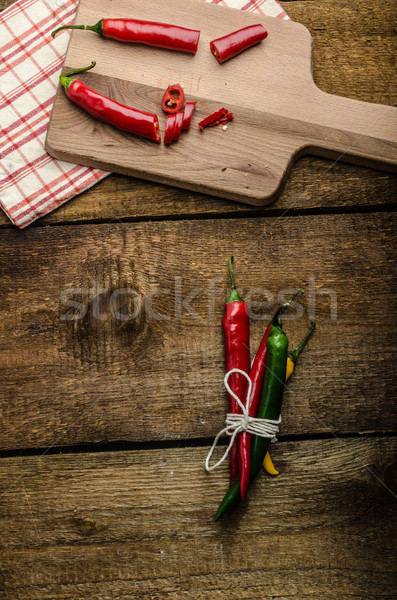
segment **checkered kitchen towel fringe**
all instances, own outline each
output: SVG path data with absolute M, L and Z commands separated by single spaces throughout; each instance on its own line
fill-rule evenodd
M 15 225 L 22 228 L 48 213 L 110 174 L 104 171 L 55 160 L 46 153 L 44 144 L 47 128 L 61 69 L 71 32 L 65 32 L 54 39 L 50 36 L 51 31 L 62 24 L 73 24 L 78 0 L 18 0 L 0 14 L 0 206 Z M 289 18 L 276 0 L 212 0 L 213 3 L 285 19 Z

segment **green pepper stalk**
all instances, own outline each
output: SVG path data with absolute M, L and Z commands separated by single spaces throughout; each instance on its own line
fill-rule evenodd
M 309 339 L 315 328 L 315 324 L 316 323 L 312 322 L 309 327 L 305 335 L 296 348 L 288 353 L 287 365 L 286 378 L 286 382 L 294 371 L 295 365 L 301 352 Z
M 60 76 L 60 81 L 64 88 L 67 90 L 69 86 L 73 81 L 70 77 L 70 76 L 75 75 L 79 73 L 84 72 L 91 69 L 96 65 L 96 61 L 92 61 L 92 62 L 89 66 L 75 69 L 69 71 L 65 73 Z
M 283 394 L 285 386 L 286 372 L 288 353 L 288 339 L 281 326 L 281 316 L 298 294 L 303 293 L 303 289 L 298 291 L 290 301 L 281 306 L 276 313 L 272 320 L 266 344 L 267 348 L 266 371 L 261 398 L 257 413 L 257 418 L 277 420 L 280 414 Z M 271 440 L 258 436 L 252 436 L 250 481 L 252 481 L 260 469 Z M 241 498 L 240 489 L 240 478 L 238 475 L 224 497 L 213 520 L 216 521 Z
M 99 20 L 96 24 L 92 26 L 86 25 L 69 25 L 61 26 L 53 31 L 52 30 L 51 36 L 54 38 L 57 33 L 63 30 L 68 29 L 90 30 L 101 35 L 103 35 L 103 19 Z

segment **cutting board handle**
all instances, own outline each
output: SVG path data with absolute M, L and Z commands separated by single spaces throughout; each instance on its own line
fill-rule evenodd
M 305 152 L 373 168 L 395 172 L 397 164 L 397 108 L 393 106 L 374 104 L 328 94 L 317 89 L 314 102 L 310 102 L 310 121 L 314 127 L 321 126 L 321 136 L 312 135 L 312 140 L 305 145 Z

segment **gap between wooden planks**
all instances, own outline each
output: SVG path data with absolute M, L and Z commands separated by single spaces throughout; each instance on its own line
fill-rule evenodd
M 306 289 L 303 318 L 284 321 L 293 346 L 301 338 L 308 324 L 308 300 L 318 328 L 303 355 L 284 399 L 282 434 L 376 431 L 392 431 L 395 425 L 393 366 L 395 315 L 391 300 L 395 285 L 394 274 L 395 254 L 390 244 L 393 227 L 393 213 L 371 215 L 312 216 L 277 219 L 251 219 L 98 225 L 31 229 L 23 233 L 6 229 L 2 235 L 1 259 L 3 275 L 1 355 L 3 374 L 3 449 L 55 446 L 122 440 L 146 441 L 212 437 L 223 425 L 226 407 L 223 385 L 224 366 L 221 318 L 229 284 L 226 259 L 233 254 L 240 293 L 253 303 L 253 312 L 261 319 L 252 323 L 252 351 L 256 350 L 274 306 L 270 300 L 282 291 L 285 300 L 302 284 Z
M 392 489 L 396 464 L 397 439 L 384 437 L 380 439 L 342 439 L 279 443 L 274 450 L 274 457 L 282 472 L 276 479 L 261 473 L 250 489 L 247 501 L 215 525 L 210 520 L 227 486 L 228 470 L 225 465 L 210 475 L 205 474 L 203 464 L 208 448 L 185 448 L 127 452 L 8 458 L 0 460 L 1 575 L 4 597 L 16 600 L 34 600 L 114 598 L 152 600 L 228 600 L 277 598 L 329 600 L 373 598 L 392 599 L 396 572 L 394 556 L 395 538 L 395 496 Z

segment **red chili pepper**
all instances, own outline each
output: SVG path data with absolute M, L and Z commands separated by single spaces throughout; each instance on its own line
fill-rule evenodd
M 249 316 L 247 304 L 239 297 L 236 289 L 232 265 L 233 257 L 229 258 L 229 271 L 231 279 L 231 291 L 229 299 L 225 306 L 225 313 L 222 320 L 222 324 L 224 332 L 226 371 L 237 368 L 249 374 L 250 368 L 249 331 Z M 238 373 L 233 373 L 229 379 L 229 385 L 231 389 L 240 399 L 244 398 L 246 386 L 246 378 Z M 237 443 L 234 443 L 230 452 L 231 485 L 238 474 L 238 458 Z M 233 397 L 229 394 L 229 413 L 240 413 L 241 411 L 237 403 Z
M 91 69 L 96 63 L 94 62 L 88 67 L 73 70 L 60 76 L 60 80 L 66 91 L 68 98 L 98 120 L 108 123 L 122 130 L 147 138 L 156 142 L 161 142 L 158 119 L 157 115 L 129 107 L 121 104 L 116 101 L 104 96 L 88 87 L 85 83 L 77 79 L 75 80 L 70 79 L 69 76 Z
M 271 327 L 270 323 L 266 330 L 256 355 L 253 362 L 249 376 L 252 382 L 251 395 L 248 406 L 248 413 L 250 417 L 256 417 L 261 397 L 266 370 L 267 344 L 267 340 Z M 244 500 L 250 480 L 251 464 L 251 435 L 245 431 L 238 436 L 238 453 L 240 484 L 240 496 Z M 301 289 L 294 294 L 292 298 L 279 309 L 278 314 L 281 315 L 290 305 L 303 290 Z M 248 402 L 246 397 L 244 403 Z
M 181 134 L 182 129 L 183 117 L 184 114 L 183 111 L 179 111 L 175 116 L 176 116 L 175 125 L 173 136 L 173 140 L 176 141 L 178 140 Z
M 170 144 L 173 140 L 174 131 L 175 127 L 176 115 L 174 114 L 169 114 L 167 117 L 165 133 L 164 138 L 164 144 Z
M 164 111 L 171 114 L 176 113 L 181 109 L 184 103 L 184 92 L 182 87 L 178 84 L 174 84 L 167 87 L 166 91 L 165 91 L 161 101 L 161 105 Z
M 70 25 L 62 26 L 54 30 L 51 34 L 53 38 L 60 31 L 66 29 L 76 29 L 93 31 L 104 37 L 123 42 L 128 42 L 141 43 L 146 45 L 196 54 L 200 33 L 200 31 L 163 23 L 132 19 L 102 19 L 92 26 L 78 25 Z
M 212 53 L 220 64 L 235 56 L 250 47 L 258 43 L 267 37 L 268 33 L 263 25 L 259 24 L 255 24 L 233 32 L 223 37 L 217 39 L 210 42 L 210 48 Z
M 189 130 L 192 117 L 196 103 L 197 102 L 187 101 L 185 105 L 183 122 L 182 127 L 183 130 Z
M 223 124 L 228 122 L 234 119 L 233 113 L 228 112 L 226 108 L 221 108 L 216 111 L 204 119 L 198 124 L 199 128 L 203 131 L 205 127 L 211 127 L 219 124 Z
M 270 324 L 267 328 L 253 362 L 249 376 L 252 382 L 251 395 L 248 408 L 248 415 L 255 418 L 261 396 L 266 368 L 267 339 L 270 329 Z M 240 491 L 241 497 L 244 501 L 250 478 L 250 459 L 251 435 L 244 430 L 238 437 L 238 459 L 240 479 Z

